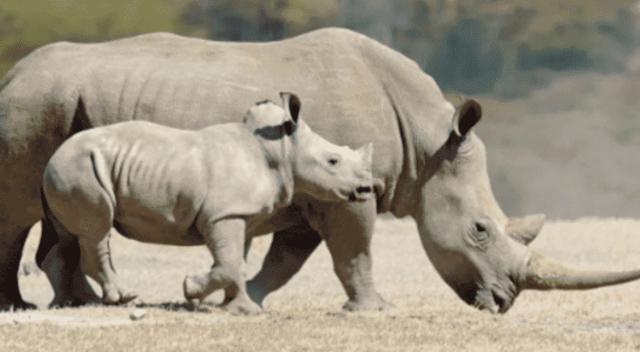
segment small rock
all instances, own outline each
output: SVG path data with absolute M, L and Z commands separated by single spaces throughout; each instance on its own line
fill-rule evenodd
M 129 317 L 131 320 L 136 321 L 143 319 L 146 315 L 146 311 L 143 309 L 139 309 L 139 308 L 134 310 L 130 313 Z

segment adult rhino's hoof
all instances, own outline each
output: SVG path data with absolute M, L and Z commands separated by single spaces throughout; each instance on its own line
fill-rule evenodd
M 48 307 L 51 309 L 55 308 L 74 307 L 79 307 L 89 305 L 98 305 L 103 302 L 92 290 L 84 290 L 78 293 L 69 293 L 59 292 L 54 298 Z
M 188 307 L 188 309 L 194 311 L 198 310 L 202 302 L 202 300 L 198 298 L 190 298 L 192 299 L 187 299 Z
M 265 299 L 268 293 L 265 291 L 259 283 L 253 281 L 249 281 L 248 283 L 247 281 L 247 293 L 251 300 L 256 303 L 260 306 L 262 307 Z
M 363 311 L 383 311 L 388 310 L 394 308 L 394 305 L 386 301 L 382 298 L 378 296 L 374 298 L 355 300 L 350 300 L 343 305 L 342 309 L 346 311 L 352 312 Z
M 7 311 L 11 311 L 30 310 L 37 309 L 37 306 L 33 304 L 20 300 L 12 302 L 8 301 L 0 301 L 0 312 Z
M 234 315 L 256 315 L 262 313 L 262 308 L 248 298 L 237 297 L 222 307 L 226 310 L 226 311 Z
M 87 305 L 91 303 L 98 303 L 96 302 L 89 302 L 81 299 L 75 298 L 72 298 L 68 299 L 55 299 L 49 304 L 48 308 L 51 309 L 70 307 L 79 307 Z

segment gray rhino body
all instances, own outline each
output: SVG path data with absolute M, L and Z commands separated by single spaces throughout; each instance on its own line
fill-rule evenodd
M 576 276 L 531 254 L 525 244 L 531 241 L 542 227 L 543 217 L 508 219 L 495 201 L 488 179 L 484 146 L 471 130 L 481 117 L 479 104 L 469 101 L 457 110 L 445 99 L 436 83 L 411 60 L 365 36 L 343 29 L 323 29 L 282 41 L 263 43 L 227 43 L 185 38 L 168 34 L 151 34 L 99 44 L 60 43 L 42 47 L 18 63 L 0 85 L 0 251 L 0 305 L 25 305 L 18 292 L 16 274 L 22 246 L 29 227 L 42 216 L 38 188 L 45 163 L 60 143 L 79 130 L 127 120 L 148 120 L 174 127 L 194 129 L 228 121 L 242 114 L 242 108 L 277 91 L 294 91 L 305 101 L 305 119 L 314 130 L 334 143 L 355 146 L 373 140 L 375 151 L 373 169 L 377 198 L 361 204 L 330 204 L 304 199 L 294 199 L 294 205 L 272 216 L 273 228 L 253 229 L 257 232 L 275 231 L 274 239 L 260 272 L 248 284 L 249 293 L 256 302 L 288 282 L 323 239 L 333 258 L 335 271 L 349 297 L 345 309 L 379 309 L 386 306 L 372 281 L 370 243 L 377 213 L 390 212 L 396 216 L 412 216 L 416 221 L 425 251 L 442 277 L 465 302 L 493 311 L 506 311 L 522 288 L 570 288 L 595 286 L 632 279 L 637 273 L 611 278 Z M 40 263 L 54 240 L 45 227 L 38 258 Z
M 54 305 L 74 304 L 61 300 L 73 296 L 72 282 L 65 282 L 76 270 L 63 255 L 77 238 L 80 242 L 83 271 L 101 284 L 104 302 L 110 304 L 126 303 L 137 296 L 120 287 L 110 258 L 109 233 L 114 225 L 122 235 L 144 242 L 178 245 L 208 245 L 216 262 L 209 273 L 185 279 L 184 286 L 187 299 L 199 301 L 215 289 L 231 286 L 237 296 L 227 306 L 236 312 L 257 313 L 260 308 L 247 297 L 241 269 L 245 244 L 245 230 L 269 218 L 275 210 L 289 205 L 294 194 L 306 194 L 312 198 L 330 202 L 365 200 L 371 193 L 371 148 L 356 152 L 333 145 L 311 131 L 299 117 L 300 105 L 296 96 L 283 94 L 284 103 L 295 106 L 293 117 L 271 102 L 260 103 L 249 110 L 243 123 L 222 124 L 195 131 L 181 130 L 144 121 L 130 121 L 84 131 L 76 134 L 57 149 L 45 168 L 42 188 L 45 217 L 43 221 L 54 229 L 60 241 L 49 253 L 45 261 L 59 261 L 46 264 L 47 273 L 55 289 Z

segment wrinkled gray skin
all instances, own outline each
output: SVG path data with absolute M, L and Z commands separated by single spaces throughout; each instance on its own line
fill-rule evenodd
M 101 285 L 104 304 L 126 303 L 137 296 L 120 285 L 111 261 L 109 234 L 112 226 L 127 237 L 145 242 L 176 245 L 207 245 L 216 262 L 208 273 L 186 277 L 183 284 L 185 297 L 193 303 L 198 303 L 216 289 L 232 287 L 237 296 L 225 305 L 232 313 L 259 313 L 261 308 L 247 297 L 242 269 L 246 227 L 254 226 L 270 216 L 276 209 L 290 205 L 293 196 L 300 193 L 324 202 L 364 201 L 372 195 L 371 144 L 358 151 L 333 145 L 313 132 L 299 117 L 301 105 L 296 95 L 283 94 L 283 109 L 270 102 L 259 103 L 248 111 L 244 122 L 216 125 L 197 131 L 186 131 L 142 121 L 130 121 L 84 131 L 75 135 L 58 148 L 45 168 L 43 180 L 43 195 L 44 221 L 54 228 L 60 241 L 49 252 L 43 262 L 56 293 L 64 298 L 72 296 L 72 276 L 77 267 L 67 267 L 64 252 L 78 238 L 81 249 L 81 270 Z M 59 305 L 74 303 L 61 301 L 57 295 L 52 303 Z
M 0 200 L 0 259 L 0 304 L 24 306 L 17 288 L 16 274 L 22 246 L 29 227 L 42 216 L 38 188 L 44 165 L 57 146 L 78 130 L 126 120 L 147 120 L 176 127 L 196 129 L 212 123 L 224 123 L 244 112 L 240 110 L 276 91 L 295 91 L 305 102 L 305 119 L 314 130 L 334 143 L 357 146 L 373 140 L 375 151 L 373 166 L 376 200 L 355 204 L 329 204 L 300 197 L 293 200 L 295 205 L 275 214 L 265 226 L 249 229 L 250 235 L 275 231 L 274 239 L 259 273 L 248 282 L 248 293 L 257 303 L 290 280 L 323 239 L 332 255 L 335 271 L 347 294 L 346 310 L 384 309 L 387 305 L 373 286 L 370 245 L 376 214 L 386 212 L 415 218 L 425 250 L 436 270 L 465 302 L 493 312 L 506 312 L 521 289 L 588 288 L 630 280 L 640 276 L 638 272 L 607 275 L 596 273 L 576 273 L 529 251 L 525 245 L 537 235 L 544 221 L 542 215 L 510 220 L 496 203 L 487 176 L 484 146 L 471 130 L 481 117 L 480 105 L 469 100 L 457 110 L 445 100 L 437 84 L 410 59 L 364 36 L 344 29 L 323 29 L 282 41 L 266 43 L 226 43 L 184 38 L 169 34 L 151 34 L 100 44 L 57 43 L 41 48 L 18 63 L 0 85 Z M 45 226 L 37 260 L 39 264 L 56 239 Z M 76 272 L 74 279 L 76 295 L 83 295 L 84 280 Z

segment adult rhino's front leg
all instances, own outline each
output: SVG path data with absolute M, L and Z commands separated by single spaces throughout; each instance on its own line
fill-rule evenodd
M 247 289 L 250 297 L 257 303 L 261 305 L 267 295 L 283 286 L 297 273 L 313 251 L 317 248 L 321 241 L 320 235 L 307 224 L 303 223 L 274 233 L 272 242 L 261 269 L 247 284 Z
M 347 203 L 326 205 L 310 206 L 310 217 L 315 223 L 327 245 L 333 260 L 334 270 L 341 282 L 347 294 L 348 300 L 342 308 L 351 311 L 374 310 L 383 310 L 392 306 L 381 297 L 377 291 L 374 284 L 372 275 L 371 242 L 377 213 L 374 199 L 359 203 Z

